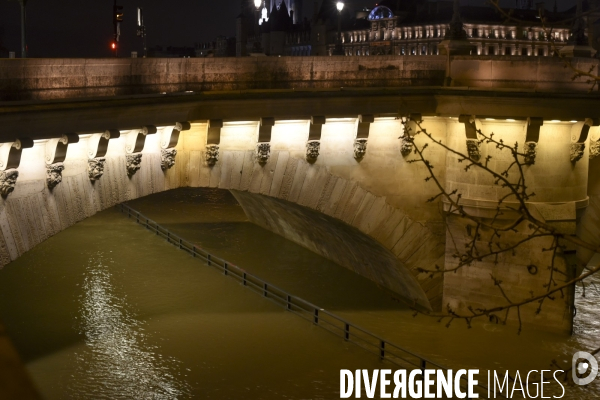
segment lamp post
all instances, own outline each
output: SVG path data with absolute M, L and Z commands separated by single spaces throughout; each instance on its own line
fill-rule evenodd
M 144 47 L 143 57 L 145 58 L 147 57 L 146 30 L 143 19 L 143 9 L 140 7 L 138 7 L 138 23 L 137 36 L 140 36 L 143 40 L 143 49 Z
M 256 53 L 261 53 L 262 51 L 261 47 L 260 28 L 259 24 L 260 14 L 260 8 L 262 4 L 262 0 L 254 0 L 255 10 L 255 38 L 253 52 Z
M 26 6 L 27 0 L 19 0 L 21 7 L 21 57 L 26 59 L 27 55 L 26 32 Z
M 336 5 L 336 7 L 338 11 L 338 27 L 337 38 L 335 47 L 334 52 L 335 55 L 344 55 L 343 46 L 342 48 L 341 31 L 341 13 L 344 7 L 344 3 L 342 1 L 338 1 Z

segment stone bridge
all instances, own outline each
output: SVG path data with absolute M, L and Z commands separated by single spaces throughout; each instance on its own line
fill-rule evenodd
M 0 262 L 3 266 L 56 233 L 101 210 L 121 202 L 179 187 L 213 187 L 231 190 L 252 221 L 306 247 L 370 279 L 395 296 L 422 310 L 494 306 L 504 300 L 490 278 L 491 273 L 503 280 L 511 298 L 526 298 L 546 282 L 548 273 L 542 268 L 533 275 L 526 266 L 548 263 L 544 241 L 535 241 L 495 264 L 483 262 L 433 280 L 419 269 L 455 264 L 453 242 L 466 240 L 458 222 L 445 218 L 442 203 L 426 203 L 438 191 L 422 164 L 408 162 L 412 157 L 402 137 L 405 123 L 414 128 L 414 119 L 422 119 L 424 127 L 453 148 L 480 156 L 493 155 L 494 167 L 501 168 L 510 161 L 491 145 L 474 146 L 475 128 L 530 149 L 536 163 L 526 167 L 525 175 L 536 196 L 531 206 L 541 218 L 600 246 L 600 184 L 598 162 L 600 97 L 583 81 L 575 80 L 559 59 L 524 57 L 454 57 L 448 67 L 444 56 L 206 59 L 0 60 Z M 485 173 L 464 172 L 454 155 L 431 146 L 428 156 L 444 186 L 461 191 L 464 203 L 481 216 L 489 215 L 503 194 Z M 549 330 L 570 331 L 572 320 L 572 293 L 547 305 L 543 314 L 534 315 L 535 305 L 520 312 L 525 322 Z M 584 266 L 594 254 L 576 248 L 560 258 L 567 275 L 573 262 Z M 576 67 L 598 71 L 597 60 L 573 59 Z M 445 75 L 451 75 L 453 87 L 442 87 Z

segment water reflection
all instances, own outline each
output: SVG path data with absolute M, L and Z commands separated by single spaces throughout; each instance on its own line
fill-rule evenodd
M 87 378 L 70 381 L 68 393 L 74 398 L 88 397 L 93 393 L 94 398 L 117 399 L 168 399 L 190 397 L 190 387 L 185 381 L 175 376 L 175 372 L 181 375 L 181 362 L 172 357 L 164 357 L 158 352 L 160 348 L 149 343 L 144 322 L 137 319 L 133 313 L 131 305 L 127 303 L 126 298 L 117 296 L 113 292 L 113 278 L 108 265 L 114 262 L 99 251 L 96 257 L 90 258 L 84 274 L 83 293 L 79 298 L 80 307 L 77 328 L 84 337 L 85 346 L 83 350 L 73 354 L 76 371 Z
M 239 206 L 227 191 L 215 189 L 194 189 L 188 188 L 162 193 L 130 202 L 133 207 L 179 235 L 243 267 L 271 283 L 327 309 L 387 339 L 426 357 L 453 368 L 478 368 L 483 371 L 481 376 L 487 376 L 488 369 L 502 373 L 508 369 L 511 373 L 552 368 L 552 359 L 568 369 L 573 354 L 578 350 L 590 351 L 600 346 L 600 275 L 591 278 L 583 298 L 581 288 L 577 288 L 576 305 L 578 311 L 572 336 L 539 331 L 529 327 L 519 335 L 514 325 L 508 326 L 475 322 L 471 330 L 456 322 L 450 329 L 423 315 L 413 319 L 411 311 L 401 304 L 395 303 L 371 283 L 344 269 L 313 254 L 303 254 L 304 249 L 288 245 L 285 240 L 250 223 Z M 568 386 L 564 400 L 586 400 L 600 395 L 600 378 L 587 387 Z M 563 392 L 558 384 L 546 386 L 544 393 L 559 396 Z

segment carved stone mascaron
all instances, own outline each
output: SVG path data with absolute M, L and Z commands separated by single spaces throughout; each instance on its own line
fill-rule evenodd
M 306 159 L 310 162 L 314 162 L 318 158 L 320 149 L 320 141 L 316 140 L 312 140 L 314 141 L 308 141 L 306 145 Z
M 62 182 L 62 172 L 64 169 L 64 164 L 61 162 L 47 165 L 46 175 L 46 179 L 48 188 L 52 190 L 55 187 Z
M 532 141 L 533 142 L 527 142 L 525 143 L 524 152 L 525 156 L 524 159 L 524 163 L 527 165 L 531 165 L 535 164 L 535 160 L 537 155 L 537 143 Z
M 258 143 L 256 149 L 256 159 L 260 164 L 264 164 L 267 162 L 270 157 L 271 147 L 270 143 Z
M 479 145 L 479 141 L 476 139 L 467 139 L 466 143 L 467 147 L 468 154 L 470 159 L 474 161 L 479 161 L 481 157 Z
M 408 138 L 408 133 L 405 132 L 403 136 L 401 138 L 401 149 L 400 149 L 402 156 L 406 157 L 407 156 L 413 151 L 413 144 L 412 140 Z
M 5 198 L 14 190 L 19 173 L 16 169 L 9 169 L 0 173 L 0 195 Z
M 171 149 L 162 149 L 161 152 L 161 168 L 164 172 L 168 169 L 169 169 L 175 165 L 175 159 L 177 154 L 177 150 L 173 148 Z
M 580 160 L 583 157 L 585 149 L 585 143 L 571 143 L 570 148 L 570 156 L 571 162 L 576 162 Z
M 140 169 L 142 160 L 142 153 L 133 153 L 135 154 L 130 154 L 126 155 L 126 163 L 127 171 L 129 176 L 132 176 Z
M 101 157 L 99 157 L 88 160 L 88 176 L 90 181 L 94 182 L 100 179 L 104 172 L 105 163 L 106 159 Z
M 212 145 L 207 145 L 206 148 L 205 158 L 208 165 L 215 165 L 216 163 L 219 159 L 219 145 L 211 144 Z
M 356 139 L 354 143 L 354 155 L 355 159 L 361 159 L 365 156 L 367 148 L 367 139 L 363 138 L 364 139 Z

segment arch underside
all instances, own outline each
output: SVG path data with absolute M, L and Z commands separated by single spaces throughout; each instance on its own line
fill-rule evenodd
M 363 275 L 412 303 L 415 295 L 423 300 L 419 304 L 428 309 L 441 310 L 443 290 L 443 277 L 430 278 L 428 274 L 419 272 L 419 268 L 434 269 L 436 264 L 443 268 L 445 253 L 445 238 L 434 234 L 427 226 L 412 219 L 402 211 L 390 205 L 384 197 L 378 196 L 362 188 L 359 182 L 334 175 L 328 166 L 310 163 L 288 151 L 273 151 L 267 163 L 263 167 L 254 162 L 254 151 L 224 151 L 219 170 L 212 170 L 209 177 L 201 169 L 196 176 L 192 170 L 188 176 L 192 187 L 209 185 L 231 190 L 247 212 L 251 220 L 332 260 Z M 375 252 L 379 257 L 380 265 L 367 261 Z M 336 242 L 335 248 L 326 248 L 322 241 Z M 245 196 L 244 192 L 261 194 L 263 198 Z M 202 156 L 190 153 L 190 165 L 194 165 L 193 158 Z M 351 255 L 340 255 L 344 247 Z M 305 222 L 309 220 L 314 221 L 313 228 Z M 350 250 L 348 246 L 358 246 L 356 250 Z M 308 211 L 312 211 L 314 215 L 308 216 Z M 288 221 L 297 221 L 296 225 Z
M 333 218 L 307 208 L 283 200 L 246 192 L 230 190 L 242 207 L 251 222 L 280 235 L 375 282 L 380 286 L 392 292 L 410 305 L 423 310 L 431 310 L 429 300 L 417 281 L 406 267 L 388 250 L 372 238 L 362 233 L 355 228 Z

